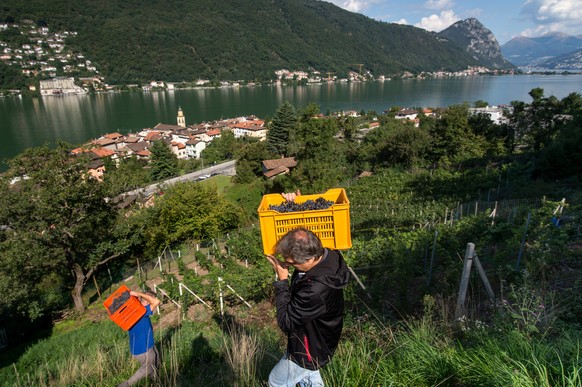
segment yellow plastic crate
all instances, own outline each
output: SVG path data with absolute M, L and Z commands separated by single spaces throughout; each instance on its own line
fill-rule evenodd
M 350 225 L 349 202 L 344 188 L 333 188 L 322 194 L 306 195 L 299 195 L 294 202 L 302 203 L 310 199 L 315 200 L 320 197 L 336 203 L 325 210 L 316 210 L 281 213 L 273 210 L 269 210 L 269 205 L 281 205 L 285 200 L 281 194 L 264 194 L 258 209 L 264 254 L 274 254 L 277 241 L 289 231 L 296 228 L 303 227 L 315 233 L 321 241 L 324 247 L 335 249 L 347 249 L 352 247 Z

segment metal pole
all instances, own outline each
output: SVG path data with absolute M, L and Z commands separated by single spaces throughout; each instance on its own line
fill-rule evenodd
M 527 234 L 531 218 L 531 212 L 530 212 L 526 221 L 525 231 L 524 232 L 520 246 L 520 248 L 518 254 L 516 266 L 516 270 L 519 271 L 521 261 L 524 249 L 525 243 L 525 241 Z
M 223 317 L 224 313 L 223 296 L 222 288 L 220 282 L 221 284 L 222 279 L 223 278 L 219 277 L 218 278 L 219 293 L 220 305 L 221 314 Z
M 230 290 L 242 301 L 250 308 L 252 307 L 249 303 L 240 296 L 230 285 L 226 284 L 227 288 Z
M 431 259 L 430 261 L 428 277 L 427 282 L 427 286 L 430 286 L 432 274 L 433 266 L 434 261 L 436 252 L 436 244 L 438 235 L 438 231 L 435 230 L 431 255 Z

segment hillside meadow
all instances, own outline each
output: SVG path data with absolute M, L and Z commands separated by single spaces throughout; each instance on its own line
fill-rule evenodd
M 492 234 L 510 231 L 503 219 L 493 226 L 487 214 L 454 219 L 454 224 L 435 224 L 433 229 L 441 232 L 440 249 L 453 249 L 452 255 L 463 254 L 463 241 L 474 241 L 484 264 L 490 265 L 489 249 L 514 249 L 506 265 L 488 273 L 499 298 L 495 304 L 489 303 L 477 274 L 472 275 L 469 314 L 458 321 L 453 318 L 462 262 L 459 257 L 448 262 L 443 252 L 433 272 L 433 284 L 426 286 L 427 274 L 422 268 L 424 251 L 414 252 L 414 239 L 422 240 L 427 230 L 389 231 L 376 230 L 373 238 L 354 232 L 354 247 L 344 254 L 366 287 L 365 291 L 353 280 L 347 295 L 349 307 L 343 337 L 334 360 L 322 373 L 329 386 L 393 385 L 398 386 L 475 386 L 480 385 L 503 386 L 575 386 L 580 384 L 580 332 L 576 323 L 577 311 L 565 308 L 579 297 L 572 292 L 577 285 L 560 283 L 559 265 L 579 272 L 579 231 L 566 224 L 564 229 L 573 245 L 568 255 L 538 267 L 538 273 L 514 272 L 507 265 L 514 264 L 519 245 L 508 235 L 501 241 Z M 197 251 L 193 246 L 180 246 L 180 258 L 163 264 L 165 270 L 150 269 L 140 278 L 136 271 L 123 283 L 132 288 L 155 286 L 171 296 L 178 293 L 170 283 L 185 283 L 212 306 L 212 310 L 191 297 L 180 302 L 186 313 L 158 291 L 164 302 L 159 313 L 153 317 L 156 339 L 163 361 L 159 383 L 163 385 L 265 386 L 268 374 L 284 350 L 285 340 L 276 325 L 269 286 L 273 274 L 258 259 L 249 269 L 242 265 L 237 247 L 243 241 L 254 245 L 255 252 L 261 250 L 257 227 L 228 238 L 216 238 L 217 245 L 229 247 L 230 255 L 213 250 L 211 243 Z M 109 320 L 101 303 L 120 283 L 110 283 L 98 298 L 95 287 L 87 289 L 88 310 L 82 315 L 72 314 L 55 323 L 49 336 L 21 348 L 22 354 L 11 364 L 4 360 L 1 372 L 4 385 L 56 386 L 73 385 L 115 385 L 130 376 L 137 367 L 129 354 L 126 333 Z M 356 199 L 361 191 L 368 192 L 382 180 L 391 182 L 385 187 L 394 194 L 403 195 L 411 175 L 396 171 L 384 171 L 388 176 L 355 182 L 347 190 Z M 216 278 L 219 274 L 253 304 L 250 309 L 232 294 L 225 298 L 225 310 L 220 312 Z M 537 211 L 535 232 L 543 233 L 530 242 L 532 248 L 550 235 L 543 235 L 550 226 L 555 203 Z M 262 286 L 261 294 L 244 290 L 240 277 L 257 277 Z M 538 261 L 545 248 L 527 255 L 527 261 Z M 226 260 L 231 260 L 247 273 L 229 269 Z M 503 288 L 502 283 L 517 275 L 521 278 L 511 280 L 514 285 Z M 542 288 L 537 287 L 541 271 L 546 277 Z M 450 289 L 432 292 L 448 282 Z M 366 266 L 376 265 L 375 274 L 370 274 Z M 496 245 L 485 243 L 486 239 L 499 241 Z M 353 218 L 360 219 L 362 214 L 352 213 Z M 388 260 L 381 252 L 389 249 Z M 401 181 L 400 192 L 395 185 L 397 180 Z M 197 282 L 197 278 L 206 278 L 207 282 Z M 561 290 L 551 286 L 559 282 Z M 227 187 L 222 177 L 219 185 Z M 97 283 L 107 284 L 102 278 Z M 352 201 L 355 212 L 358 205 Z

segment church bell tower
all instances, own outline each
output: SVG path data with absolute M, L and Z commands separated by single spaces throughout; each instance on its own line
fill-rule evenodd
M 185 117 L 181 108 L 180 106 L 178 110 L 177 121 L 177 125 L 185 128 L 186 126 L 186 124 Z

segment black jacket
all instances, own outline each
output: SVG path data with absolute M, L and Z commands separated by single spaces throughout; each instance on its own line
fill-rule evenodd
M 343 290 L 348 284 L 350 274 L 344 259 L 338 251 L 325 249 L 325 253 L 318 264 L 302 275 L 297 269 L 293 274 L 290 287 L 288 281 L 275 281 L 275 288 L 278 326 L 288 335 L 288 345 L 287 350 L 289 359 L 304 368 L 316 371 L 330 361 L 338 344 L 343 324 L 344 305 Z

